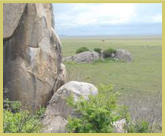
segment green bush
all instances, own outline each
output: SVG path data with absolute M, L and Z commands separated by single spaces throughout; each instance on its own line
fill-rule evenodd
M 3 105 L 4 109 L 9 110 L 13 112 L 19 112 L 21 107 L 21 102 L 17 101 L 11 101 L 7 98 L 5 98 L 3 102 Z
M 33 114 L 31 113 L 27 110 L 21 110 L 21 102 L 17 101 L 11 101 L 7 98 L 5 98 L 3 102 L 3 132 L 6 133 L 38 133 L 42 129 L 42 125 L 40 121 L 41 117 L 42 117 L 45 110 L 44 108 L 40 106 L 39 110 L 37 111 Z
M 74 108 L 76 112 L 80 114 L 80 117 L 69 117 L 68 120 L 67 128 L 68 132 L 83 133 L 110 133 L 114 131 L 113 122 L 114 122 L 121 118 L 120 114 L 118 112 L 118 108 L 116 104 L 116 95 L 119 93 L 116 93 L 112 92 L 112 86 L 110 85 L 106 86 L 104 85 L 100 85 L 99 87 L 99 91 L 98 95 L 94 96 L 89 96 L 89 101 L 86 100 L 82 98 L 78 102 L 74 103 L 73 100 L 73 98 L 68 99 L 68 104 Z
M 90 50 L 86 47 L 81 47 L 76 50 L 76 54 L 87 51 L 88 51 Z
M 110 85 L 100 85 L 98 88 L 99 92 L 98 95 L 93 96 L 89 96 L 89 100 L 86 100 L 82 98 L 80 98 L 80 100 L 76 102 L 73 101 L 73 97 L 70 97 L 67 101 L 68 105 L 69 105 L 74 108 L 74 109 L 77 114 L 77 116 L 71 117 L 68 118 L 68 123 L 66 127 L 69 133 L 74 133 L 111 133 L 115 132 L 114 129 L 114 122 L 124 118 L 126 119 L 126 122 L 123 128 L 125 132 L 130 133 L 150 133 L 151 131 L 151 126 L 148 122 L 144 122 L 146 121 L 132 123 L 130 114 L 128 112 L 128 107 L 124 106 L 120 106 L 116 104 L 116 99 L 118 95 L 118 93 L 112 91 L 112 86 Z
M 41 128 L 41 125 L 39 121 L 36 117 L 35 115 L 32 115 L 28 112 L 30 111 L 21 111 L 17 113 L 14 113 L 8 110 L 3 110 L 3 133 L 36 133 L 40 132 Z
M 100 55 L 102 50 L 101 48 L 100 48 L 94 48 L 94 51 L 99 53 Z
M 19 101 L 11 101 L 11 106 L 12 112 L 19 112 L 21 107 L 21 102 Z
M 103 53 L 103 57 L 105 58 L 109 58 L 113 56 L 111 55 L 117 53 L 115 52 L 117 51 L 111 48 L 108 49 L 104 50 Z

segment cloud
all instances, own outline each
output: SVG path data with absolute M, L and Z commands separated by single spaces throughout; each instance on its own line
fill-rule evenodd
M 130 21 L 132 17 L 136 16 L 135 9 L 135 4 L 119 4 L 113 3 L 111 4 L 78 4 L 72 5 L 72 7 L 68 12 L 64 12 L 55 16 L 58 21 L 61 22 L 61 26 L 65 26 L 67 27 L 80 25 L 79 26 L 87 25 L 106 24 L 113 24 L 126 23 Z
M 63 3 L 59 4 L 53 4 L 54 8 L 55 20 L 55 25 L 56 29 L 59 33 L 68 34 L 70 33 L 74 34 L 89 34 L 89 32 L 92 34 L 100 33 L 101 34 L 116 33 L 116 31 L 119 33 L 123 31 L 123 32 L 128 33 L 132 33 L 134 30 L 134 33 L 141 31 L 142 32 L 147 30 L 154 29 L 152 32 L 157 32 L 161 33 L 162 15 L 162 4 L 158 3 L 144 3 L 146 4 L 138 3 L 97 3 L 93 4 L 85 3 Z M 139 26 L 141 27 L 137 27 L 137 24 Z M 148 31 L 148 33 L 150 32 L 152 31 Z M 156 27 L 152 27 L 155 26 L 156 24 Z

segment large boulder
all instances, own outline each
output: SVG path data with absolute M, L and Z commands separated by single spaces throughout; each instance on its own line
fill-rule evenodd
M 90 95 L 94 95 L 98 94 L 98 89 L 93 85 L 88 83 L 75 81 L 70 81 L 58 89 L 56 93 L 54 94 L 49 103 L 46 110 L 45 115 L 42 121 L 44 126 L 45 126 L 43 130 L 44 133 L 62 133 L 67 132 L 65 128 L 65 127 L 67 123 L 67 117 L 70 116 L 77 116 L 77 115 L 71 107 L 67 105 L 66 99 L 72 95 L 74 99 L 75 102 L 79 100 L 80 97 L 82 97 L 88 100 L 88 96 Z
M 131 53 L 126 50 L 122 49 L 117 49 L 114 57 L 119 60 L 129 62 L 133 61 L 132 60 L 132 58 Z
M 8 89 L 9 91 L 9 96 L 10 100 L 18 100 L 32 108 L 32 110 L 36 109 L 40 105 L 46 105 L 54 93 L 60 86 L 64 84 L 65 79 L 65 66 L 61 67 L 62 57 L 62 51 L 61 44 L 60 40 L 54 30 L 54 22 L 53 9 L 52 4 L 40 3 L 31 3 L 27 4 L 23 3 L 16 4 L 12 4 L 4 3 L 3 6 L 3 24 L 4 22 L 3 31 L 3 88 Z
M 82 63 L 83 62 L 88 63 L 98 60 L 100 57 L 99 53 L 98 53 L 94 51 L 87 51 L 80 53 L 73 56 L 71 56 L 64 58 L 64 61 L 73 61 L 78 63 Z

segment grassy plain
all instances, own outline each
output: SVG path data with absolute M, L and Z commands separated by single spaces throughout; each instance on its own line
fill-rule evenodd
M 108 62 L 96 62 L 88 64 L 84 63 L 79 64 L 73 63 L 63 62 L 66 66 L 67 72 L 67 81 L 73 80 L 84 81 L 89 82 L 95 85 L 103 84 L 107 84 L 111 83 L 114 87 L 114 91 L 120 92 L 119 103 L 128 105 L 130 109 L 131 114 L 134 119 L 141 119 L 143 118 L 149 120 L 150 122 L 154 121 L 161 122 L 162 116 L 162 92 L 161 94 L 162 88 L 162 38 L 158 36 L 143 36 L 141 37 L 79 37 L 61 38 L 63 45 L 63 53 L 64 57 L 74 55 L 76 51 L 79 47 L 85 46 L 91 50 L 98 47 L 104 49 L 106 49 L 110 47 L 116 49 L 125 49 L 132 53 L 133 60 L 131 63 L 119 62 L 112 61 Z

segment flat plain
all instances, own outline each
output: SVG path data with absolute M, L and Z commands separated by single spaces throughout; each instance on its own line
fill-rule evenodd
M 67 70 L 67 81 L 75 80 L 80 81 L 88 82 L 93 84 L 97 86 L 100 84 L 112 84 L 114 91 L 121 93 L 118 99 L 119 104 L 129 105 L 128 106 L 133 119 L 137 119 L 139 120 L 144 119 L 151 122 L 151 123 L 155 121 L 161 123 L 162 117 L 162 37 L 158 36 L 133 36 L 131 37 L 66 37 L 61 39 L 63 46 L 63 57 L 75 55 L 76 50 L 80 47 L 84 46 L 91 50 L 91 51 L 95 48 L 108 49 L 106 48 L 121 49 L 125 49 L 129 51 L 132 55 L 133 59 L 131 63 L 111 61 L 101 61 L 90 63 L 80 63 L 80 64 L 69 62 L 64 62 Z

